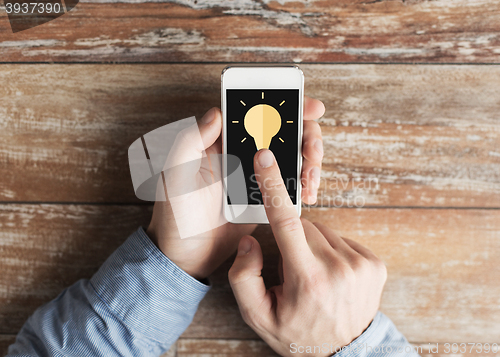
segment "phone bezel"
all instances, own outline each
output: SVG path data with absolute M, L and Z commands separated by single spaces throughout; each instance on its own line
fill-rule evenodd
M 302 151 L 303 119 L 304 75 L 301 69 L 296 65 L 229 65 L 222 70 L 221 79 L 221 103 L 223 132 L 222 139 L 222 152 L 224 156 L 227 152 L 226 141 L 227 130 L 226 125 L 226 89 L 299 89 L 299 109 L 298 117 L 299 123 L 297 143 L 298 148 L 297 187 L 297 202 L 295 206 L 299 216 L 301 215 L 301 187 Z M 223 211 L 225 219 L 233 223 L 257 223 L 264 224 L 269 223 L 265 211 L 264 205 L 248 205 L 245 209 L 243 205 L 229 205 L 227 202 L 226 190 L 227 184 L 226 180 L 227 174 L 227 163 L 224 158 L 222 165 L 223 169 L 223 183 L 224 187 L 223 204 Z M 243 212 L 235 217 L 233 213 L 235 209 L 238 210 L 244 209 Z

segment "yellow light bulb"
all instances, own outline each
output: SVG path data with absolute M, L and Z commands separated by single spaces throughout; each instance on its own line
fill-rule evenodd
M 264 148 L 268 149 L 272 138 L 277 134 L 281 126 L 281 117 L 278 111 L 272 106 L 265 104 L 259 104 L 251 108 L 246 114 L 244 120 L 244 126 L 249 135 L 253 137 L 256 145 L 257 150 Z

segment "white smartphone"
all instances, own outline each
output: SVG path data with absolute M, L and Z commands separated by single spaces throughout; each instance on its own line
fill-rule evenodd
M 301 214 L 301 184 L 303 112 L 303 100 L 304 76 L 302 70 L 296 65 L 267 66 L 259 65 L 238 65 L 226 67 L 221 73 L 221 105 L 223 122 L 222 157 L 224 191 L 223 206 L 225 219 L 233 223 L 268 223 L 264 206 L 253 168 L 253 157 L 260 148 L 269 148 L 275 156 L 291 200 L 299 215 Z

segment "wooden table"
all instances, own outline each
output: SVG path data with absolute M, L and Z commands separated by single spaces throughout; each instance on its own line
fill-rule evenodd
M 323 100 L 327 109 L 321 121 L 325 144 L 320 206 L 305 209 L 304 217 L 322 222 L 369 247 L 386 262 L 389 275 L 381 307 L 413 344 L 424 347 L 424 355 L 445 356 L 443 342 L 500 343 L 500 4 L 497 0 L 375 1 L 348 0 L 328 1 L 221 1 L 214 5 L 204 0 L 179 0 L 136 3 L 86 0 L 58 20 L 12 35 L 3 7 L 0 11 L 0 338 L 0 353 L 4 351 L 31 312 L 80 278 L 89 278 L 104 260 L 138 225 L 147 225 L 153 207 L 134 198 L 127 160 L 127 147 L 141 135 L 166 123 L 194 115 L 199 118 L 207 109 L 220 103 L 220 73 L 225 64 L 240 62 L 297 62 L 305 73 L 307 95 Z M 227 281 L 228 262 L 213 275 L 214 287 L 202 303 L 194 321 L 168 355 L 173 356 L 265 356 L 274 354 L 242 321 Z M 261 226 L 256 234 L 265 250 L 265 276 L 270 285 L 276 281 L 277 249 L 268 228 Z M 440 353 L 426 352 L 430 343 L 441 343 Z M 352 197 L 362 197 L 363 208 L 352 207 Z M 358 182 L 373 182 L 371 187 L 359 189 Z

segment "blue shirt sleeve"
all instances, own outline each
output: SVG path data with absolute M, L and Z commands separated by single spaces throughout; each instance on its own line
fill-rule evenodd
M 110 256 L 94 276 L 89 280 L 81 280 L 63 291 L 57 298 L 38 309 L 27 321 L 19 332 L 14 344 L 9 347 L 7 356 L 157 356 L 165 352 L 190 324 L 200 302 L 208 291 L 211 288 L 187 274 L 166 257 L 152 242 L 141 227 Z
M 15 343 L 9 347 L 8 356 L 158 356 L 169 349 L 191 322 L 199 303 L 211 287 L 187 274 L 166 257 L 151 241 L 142 228 L 138 228 L 107 260 L 90 280 L 81 280 L 65 290 L 55 299 L 36 310 L 18 333 Z M 386 356 L 411 357 L 418 356 L 406 339 L 396 328 L 389 318 L 379 312 L 362 335 L 336 354 L 337 357 L 365 357 Z
M 399 332 L 391 320 L 385 315 L 379 311 L 370 325 L 361 335 L 340 351 L 336 351 L 335 357 L 417 357 L 419 356 L 415 347 L 410 344 L 401 332 Z

